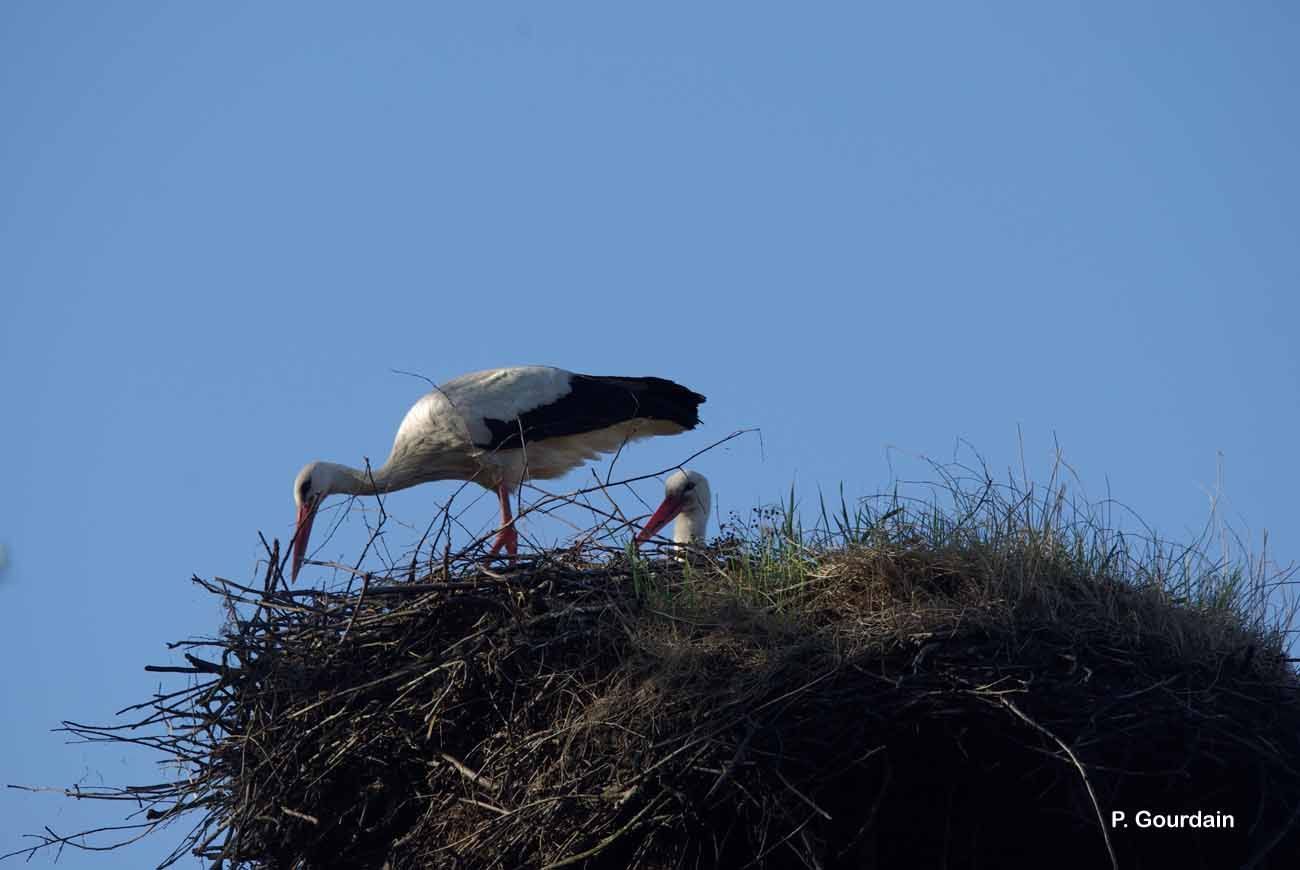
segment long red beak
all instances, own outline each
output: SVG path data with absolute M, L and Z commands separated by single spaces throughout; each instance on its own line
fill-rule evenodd
M 635 544 L 639 545 L 655 535 L 659 530 L 680 513 L 685 503 L 685 497 L 666 498 L 651 516 L 642 530 L 635 539 Z
M 316 497 L 309 497 L 307 501 L 299 506 L 295 533 L 293 541 L 293 559 L 291 579 L 295 582 L 305 557 L 313 522 L 320 499 Z

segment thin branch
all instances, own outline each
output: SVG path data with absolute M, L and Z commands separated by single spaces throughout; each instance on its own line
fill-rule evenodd
M 1010 700 L 1003 694 L 996 697 L 1000 703 L 1028 725 L 1057 744 L 1075 766 L 1083 782 L 1096 815 L 1098 824 L 1113 870 L 1118 870 L 1119 864 L 1107 828 L 1104 816 L 1092 785 L 1085 768 L 1068 745 L 1047 728 L 1025 714 Z

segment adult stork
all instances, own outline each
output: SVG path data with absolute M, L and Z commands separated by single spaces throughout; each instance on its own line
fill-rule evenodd
M 711 494 L 707 479 L 699 472 L 679 469 L 666 479 L 664 499 L 635 539 L 637 546 L 654 536 L 662 527 L 675 518 L 673 540 L 678 546 L 696 545 L 704 543 L 710 510 Z
M 689 431 L 699 423 L 698 407 L 706 398 L 670 380 L 656 377 L 592 376 L 544 366 L 521 366 L 480 371 L 455 378 L 425 394 L 410 408 L 398 429 L 390 455 L 382 466 L 369 472 L 330 462 L 311 462 L 300 471 L 293 485 L 297 512 L 292 574 L 295 581 L 304 559 L 315 514 L 322 499 L 331 494 L 376 495 L 436 480 L 471 480 L 499 494 L 502 524 L 491 551 L 516 555 L 518 538 L 509 504 L 510 494 L 526 479 L 553 479 L 634 439 Z

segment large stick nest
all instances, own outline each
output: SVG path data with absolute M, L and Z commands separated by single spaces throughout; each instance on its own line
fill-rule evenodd
M 1053 537 L 942 542 L 891 513 L 875 529 L 838 548 L 743 547 L 686 563 L 546 552 L 493 576 L 470 560 L 443 564 L 420 580 L 359 571 L 335 590 L 284 590 L 272 566 L 261 589 L 224 581 L 199 581 L 229 605 L 229 624 L 218 639 L 183 643 L 193 678 L 190 688 L 149 702 L 144 722 L 112 729 L 70 725 L 81 736 L 153 744 L 181 763 L 187 775 L 165 786 L 117 793 L 147 802 L 151 824 L 189 814 L 200 819 L 181 848 L 228 868 L 421 867 L 1170 867 L 1287 866 L 1300 849 L 1300 691 L 1277 631 L 1244 624 L 1230 609 L 1179 600 L 1122 558 L 1081 559 Z M 1139 809 L 1164 814 L 1232 814 L 1234 829 L 1147 830 L 1131 824 Z M 1131 826 L 1112 825 L 1112 811 L 1124 811 Z

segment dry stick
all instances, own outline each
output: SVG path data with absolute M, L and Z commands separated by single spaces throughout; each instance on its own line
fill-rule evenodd
M 211 844 L 231 825 L 231 819 L 227 818 L 218 825 L 209 836 L 204 839 L 202 843 L 198 843 L 190 852 L 197 857 L 205 857 Z M 180 853 L 184 846 L 182 845 L 173 853 L 174 857 L 170 863 L 173 863 L 181 857 Z M 197 836 L 191 842 L 197 843 Z M 222 853 L 223 857 L 225 848 L 223 846 Z M 201 832 L 198 836 L 202 836 Z
M 552 493 L 530 482 L 528 487 L 553 500 L 561 500 L 565 502 L 564 506 L 577 505 L 603 521 L 595 528 L 604 530 L 605 535 L 610 535 L 633 524 L 623 516 L 619 507 L 608 494 L 602 484 L 600 490 L 612 504 L 612 512 L 603 511 L 584 496 L 581 504 L 577 504 L 577 493 L 570 502 L 568 495 Z M 595 537 L 594 530 L 583 530 L 576 524 L 556 514 L 555 509 L 548 504 L 537 504 L 530 509 L 554 518 L 572 527 L 577 532 L 586 532 L 582 539 L 591 540 Z M 609 531 L 608 524 L 612 521 L 617 521 L 619 526 Z M 599 483 L 599 478 L 592 469 L 592 474 Z
M 832 816 L 814 802 L 807 796 L 793 785 L 781 772 L 778 768 L 774 767 L 773 771 L 783 784 L 809 807 L 819 815 L 828 821 L 832 821 Z
M 455 499 L 470 482 L 465 480 L 455 491 L 430 521 L 413 551 L 408 577 L 410 581 L 414 581 L 420 551 L 434 526 L 441 516 L 442 525 L 434 539 L 432 546 L 436 546 L 437 542 L 442 536 L 450 520 L 450 508 Z M 432 555 L 430 560 L 432 564 Z
M 116 800 L 126 800 L 138 803 L 141 799 L 138 795 L 119 793 L 121 790 L 115 787 L 103 786 L 90 786 L 84 787 L 77 785 L 70 787 L 29 786 L 18 784 L 7 784 L 7 788 L 30 793 L 42 793 L 55 794 L 73 799 Z M 145 791 L 155 788 L 166 793 L 168 784 L 162 784 L 152 787 L 133 787 Z
M 380 515 L 379 520 L 369 537 L 358 559 L 355 568 L 359 569 L 370 549 L 381 533 L 387 519 L 387 515 L 384 505 L 382 496 L 377 485 L 374 480 L 370 460 L 365 456 L 365 463 L 366 475 L 370 483 L 379 507 Z
M 274 539 L 273 546 L 269 546 L 263 534 L 259 531 L 258 536 L 268 555 L 268 566 L 263 582 L 265 596 L 269 598 L 275 589 L 277 579 L 283 584 L 283 576 L 278 566 L 280 561 L 279 552 L 279 538 Z
M 842 860 L 854 849 L 860 849 L 859 845 L 867 832 L 873 829 L 876 816 L 883 802 L 885 796 L 892 783 L 892 766 L 889 762 L 888 754 L 883 759 L 883 775 L 869 814 L 849 843 L 837 853 L 836 858 Z M 858 763 L 882 750 L 883 746 L 872 750 L 858 759 Z
M 57 835 L 46 825 L 44 835 L 25 835 L 25 836 L 42 840 L 40 844 L 0 855 L 0 860 L 24 854 L 33 856 L 37 850 L 58 844 L 60 855 L 63 846 L 68 845 L 86 851 L 110 851 L 138 841 L 149 834 L 160 822 L 147 822 L 131 825 L 102 827 L 66 836 Z M 126 831 L 129 830 L 140 830 L 139 834 L 111 845 L 98 846 L 74 842 L 75 838 L 83 838 L 90 835 L 113 831 Z
M 756 426 L 736 431 L 695 452 L 680 462 L 659 471 L 620 480 L 617 485 L 626 485 L 657 477 L 673 470 L 681 468 L 698 457 L 742 435 L 760 431 Z M 600 485 L 577 490 L 568 494 L 568 498 L 593 492 L 600 490 Z
M 517 416 L 516 423 L 519 431 L 520 443 L 520 449 L 523 455 L 523 469 L 521 477 L 521 482 L 528 477 L 528 473 L 529 463 L 527 449 L 527 443 L 524 432 L 521 418 Z M 516 518 L 523 512 L 522 493 L 522 485 L 516 490 Z
M 1003 695 L 998 695 L 998 701 L 1024 722 L 1053 741 L 1065 752 L 1080 774 L 1097 817 L 1099 826 L 1111 863 L 1113 870 L 1118 870 L 1119 864 L 1107 830 L 1103 814 L 1091 783 L 1084 767 L 1068 745 L 1047 728 L 1029 717 Z
M 444 752 L 439 754 L 440 758 L 452 767 L 472 784 L 479 785 L 486 788 L 491 792 L 495 792 L 497 788 L 496 784 L 493 780 L 477 771 L 473 770 L 449 754 Z
M 363 585 L 346 626 L 335 647 L 326 661 L 326 665 L 332 662 L 344 643 L 352 629 L 358 615 L 361 611 L 370 586 L 371 574 L 367 572 L 363 578 Z
M 604 486 L 608 488 L 616 464 L 624 448 L 630 441 L 631 437 L 625 437 L 619 446 L 613 458 L 611 459 Z M 594 470 L 593 468 L 593 475 L 596 476 Z M 598 483 L 599 479 L 597 475 Z
M 466 561 L 471 560 L 470 554 L 481 547 L 495 532 L 488 532 L 487 534 L 473 538 L 470 544 L 460 550 L 450 560 L 444 555 L 444 567 L 449 567 L 451 561 Z M 453 517 L 448 514 L 448 519 L 468 534 L 475 535 L 460 521 L 460 517 L 469 510 L 489 491 L 485 488 L 482 494 L 474 499 L 458 514 Z M 471 481 L 466 481 L 453 494 L 452 499 L 462 491 Z M 450 531 L 447 538 L 445 554 L 450 552 Z M 451 500 L 449 500 L 446 507 L 449 511 Z M 432 565 L 432 555 L 429 563 Z
M 222 674 L 224 670 L 223 666 L 198 658 L 187 653 L 183 655 L 192 665 L 188 667 L 172 666 L 158 666 L 148 665 L 143 668 L 147 672 L 163 672 L 197 674 L 201 673 L 216 674 Z
M 286 815 L 308 822 L 313 825 L 320 826 L 320 821 L 317 817 L 304 813 L 293 810 L 286 806 L 281 805 L 281 811 Z
M 611 530 L 608 525 L 610 520 L 616 520 L 619 524 L 618 529 L 626 528 L 631 525 L 616 502 L 609 493 L 608 480 L 611 474 L 607 474 L 606 485 L 601 487 L 600 492 L 610 503 L 612 513 L 607 514 L 596 509 L 589 498 L 583 497 L 585 505 L 593 515 L 606 517 L 597 527 L 602 530 L 605 536 L 611 536 L 618 530 Z M 586 540 L 595 541 L 596 535 L 593 531 L 587 533 Z M 599 478 L 594 469 L 591 469 L 593 477 L 599 482 Z M 612 475 L 612 462 L 610 471 Z
M 436 391 L 446 396 L 436 382 L 424 375 L 414 372 L 390 368 L 391 373 L 413 377 L 424 381 L 430 385 L 433 391 Z
M 556 862 L 545 865 L 541 870 L 551 870 L 579 863 L 600 853 L 636 826 L 645 815 L 660 804 L 662 800 L 657 798 L 651 801 L 618 830 L 608 835 L 593 847 L 581 853 L 569 856 Z
M 1242 867 L 1242 870 L 1250 870 L 1262 866 L 1261 863 L 1276 846 L 1280 843 L 1283 838 L 1300 819 L 1300 802 L 1286 822 L 1280 826 L 1271 838 L 1256 851 Z
M 274 569 L 274 574 L 287 592 L 289 587 L 287 582 L 284 578 L 284 570 L 294 550 L 299 530 L 295 528 L 294 533 L 289 542 L 289 546 L 285 550 L 281 557 L 275 560 Z M 259 531 L 259 538 L 269 554 L 273 551 L 267 544 L 266 540 L 263 534 Z M 278 537 L 275 540 L 278 548 Z

